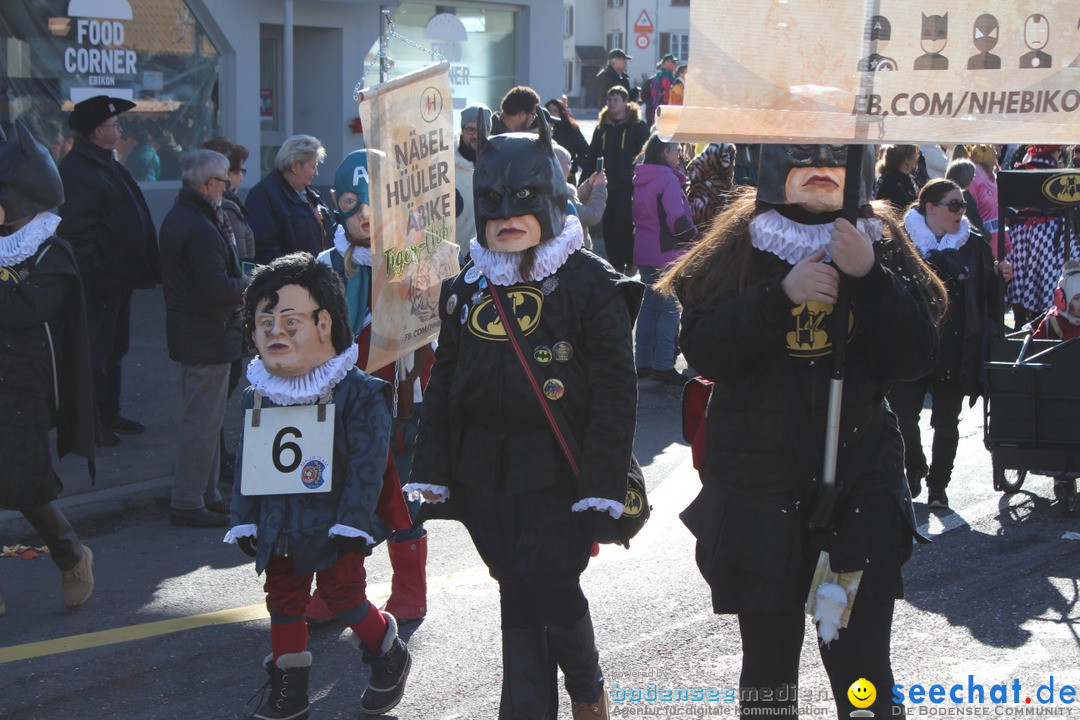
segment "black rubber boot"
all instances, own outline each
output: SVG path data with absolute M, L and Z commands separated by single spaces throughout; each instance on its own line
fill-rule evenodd
M 83 557 L 83 547 L 75 531 L 66 518 L 52 502 L 32 508 L 20 510 L 22 514 L 34 528 L 44 541 L 54 562 L 61 571 L 69 571 L 79 565 Z
M 252 717 L 256 720 L 307 720 L 309 716 L 308 685 L 312 656 L 309 651 L 298 653 L 289 653 L 281 655 L 275 663 L 270 655 L 265 658 L 264 664 L 269 676 L 270 693 Z
M 362 646 L 364 662 L 371 666 L 371 675 L 368 685 L 364 690 L 361 702 L 362 709 L 366 715 L 380 715 L 387 712 L 398 704 L 403 696 L 407 677 L 411 667 L 411 659 L 408 649 L 398 636 L 396 619 L 388 613 L 384 613 L 387 621 L 387 629 L 377 655 Z
M 604 678 L 598 662 L 599 658 L 590 614 L 587 612 L 570 630 L 549 625 L 547 632 L 549 650 L 562 669 L 565 677 L 565 687 L 571 699 L 575 719 L 579 716 L 579 709 L 598 708 L 598 715 L 583 714 L 579 717 L 607 717 L 606 692 L 604 688 Z
M 549 653 L 546 630 L 541 628 L 504 628 L 502 634 L 503 683 L 498 720 L 556 720 L 558 708 L 557 665 Z

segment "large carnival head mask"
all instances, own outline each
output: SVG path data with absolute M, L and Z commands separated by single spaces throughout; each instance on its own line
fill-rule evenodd
M 339 222 L 344 226 L 350 239 L 364 246 L 370 246 L 371 228 L 370 224 L 372 216 L 369 193 L 368 152 L 364 150 L 357 150 L 347 155 L 335 171 L 333 192 L 338 208 L 337 214 Z
M 257 268 L 244 297 L 244 320 L 265 367 L 270 374 L 282 377 L 294 377 L 303 375 L 348 349 L 353 341 L 348 320 L 348 312 L 342 282 L 331 266 L 318 262 L 308 253 L 292 253 Z
M 53 159 L 44 146 L 37 142 L 21 120 L 15 122 L 17 139 L 9 141 L 0 130 L 0 225 L 8 225 L 22 219 L 32 217 L 38 213 L 56 208 L 64 202 L 63 186 Z
M 848 145 L 763 145 L 760 157 L 757 200 L 776 205 L 796 205 L 815 213 L 834 211 L 842 209 L 848 149 Z M 860 206 L 870 201 L 865 183 L 872 177 L 872 170 L 864 161 L 863 182 L 860 188 Z
M 569 191 L 552 146 L 551 130 L 543 112 L 538 114 L 539 135 L 528 133 L 509 133 L 487 138 L 490 121 L 483 112 L 478 125 L 478 149 L 474 175 L 474 195 L 477 238 L 481 245 L 493 250 L 513 252 L 524 250 L 556 237 L 562 232 L 569 198 Z

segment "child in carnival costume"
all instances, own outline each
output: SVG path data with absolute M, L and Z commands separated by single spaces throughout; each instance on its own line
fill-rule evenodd
M 328 608 L 351 628 L 372 673 L 361 702 L 364 713 L 381 714 L 396 706 L 402 697 L 411 662 L 409 652 L 397 633 L 396 618 L 375 608 L 365 597 L 364 557 L 395 527 L 407 526 L 408 519 L 394 512 L 394 498 L 403 507 L 400 490 L 382 493 L 390 430 L 390 388 L 385 382 L 356 370 L 357 349 L 349 330 L 348 313 L 341 283 L 334 271 L 306 253 L 294 253 L 257 269 L 244 299 L 244 319 L 259 353 L 250 363 L 247 375 L 252 385 L 244 392 L 243 405 L 246 411 L 260 404 L 263 421 L 268 423 L 272 408 L 330 402 L 335 406 L 330 492 L 311 494 L 244 494 L 244 486 L 258 487 L 259 478 L 247 477 L 249 467 L 241 468 L 232 500 L 232 528 L 225 538 L 256 559 L 256 572 L 266 572 L 267 605 L 271 618 L 271 654 L 265 660 L 272 692 L 253 717 L 263 720 L 308 718 L 307 684 L 313 655 L 307 650 L 307 627 L 304 621 L 313 575 Z
M 481 117 L 474 185 L 477 234 L 470 247 L 471 264 L 444 285 L 440 301 L 441 330 L 407 491 L 416 491 L 441 514 L 462 521 L 500 590 L 503 648 L 503 684 L 499 719 L 542 720 L 557 715 L 556 664 L 562 668 L 575 720 L 608 718 L 609 706 L 588 603 L 580 584 L 594 541 L 606 538 L 624 509 L 636 416 L 636 380 L 631 333 L 644 288 L 583 248 L 583 232 L 576 217 L 566 214 L 568 188 L 552 148 L 551 131 L 541 112 L 538 135 L 511 132 L 487 139 L 488 119 Z M 574 476 L 493 303 L 496 287 L 521 328 L 531 375 L 546 376 L 544 402 L 558 405 L 582 450 L 580 480 Z
M 54 502 L 63 487 L 53 467 L 48 434 L 55 426 L 58 457 L 74 452 L 86 458 L 92 480 L 94 473 L 95 412 L 92 397 L 90 355 L 80 275 L 71 246 L 54 233 L 61 220 L 53 211 L 64 202 L 63 184 L 48 149 L 36 141 L 21 121 L 15 123 L 17 137 L 9 141 L 0 130 L 0 339 L 0 461 L 5 469 L 0 476 L 0 508 L 20 511 L 49 548 L 50 557 L 61 572 L 63 604 L 72 611 L 87 602 L 94 590 L 93 555 Z M 0 616 L 5 613 L 4 599 L 0 595 Z
M 371 230 L 372 212 L 369 193 L 368 150 L 358 150 L 347 155 L 335 173 L 333 193 L 337 203 L 338 224 L 334 239 L 334 247 L 318 255 L 318 261 L 333 267 L 344 282 L 351 330 L 358 347 L 357 367 L 363 369 L 367 364 L 371 338 L 372 314 L 372 275 Z M 400 483 L 409 476 L 423 393 L 434 358 L 432 345 L 426 345 L 402 357 L 400 362 L 385 366 L 371 373 L 393 384 L 397 398 L 391 430 L 391 446 L 392 460 L 389 464 Z M 391 594 L 384 608 L 402 623 L 420 619 L 426 615 L 426 575 L 427 535 L 422 523 L 413 528 L 394 531 L 387 544 L 393 570 Z M 315 622 L 330 621 L 333 617 L 316 589 L 307 612 L 308 619 Z M 421 503 L 411 500 L 408 508 L 414 520 Z

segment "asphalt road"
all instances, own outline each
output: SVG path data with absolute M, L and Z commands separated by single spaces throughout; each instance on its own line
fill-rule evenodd
M 260 583 L 246 557 L 220 542 L 222 531 L 171 527 L 160 513 L 150 512 L 95 525 L 84 538 L 95 549 L 98 590 L 86 608 L 70 614 L 61 608 L 57 572 L 48 560 L 0 559 L 0 577 L 9 612 L 0 622 L 0 719 L 102 718 L 244 718 L 245 702 L 264 682 L 260 662 L 270 645 Z M 917 514 L 935 544 L 917 548 L 906 572 L 907 598 L 897 606 L 893 639 L 894 667 L 900 684 L 978 684 L 1021 683 L 1020 705 L 985 707 L 990 715 L 1010 710 L 1044 709 L 1033 694 L 1053 676 L 1057 694 L 1063 684 L 1080 685 L 1077 616 L 1080 545 L 1062 535 L 1080 528 L 1076 520 L 1062 520 L 1050 502 L 1050 480 L 1033 478 L 1020 494 L 1008 498 L 991 492 L 989 458 L 981 446 L 981 416 L 978 406 L 964 415 L 960 455 L 950 495 L 954 511 L 932 511 L 917 503 Z M 678 389 L 642 381 L 637 451 L 646 469 L 655 515 L 629 551 L 606 546 L 584 576 L 609 687 L 626 698 L 651 686 L 726 689 L 737 685 L 741 649 L 734 620 L 713 615 L 705 586 L 693 564 L 693 541 L 676 517 L 696 492 L 697 480 L 687 462 L 688 450 L 678 439 Z M 492 718 L 497 714 L 500 674 L 497 592 L 463 530 L 454 523 L 430 523 L 429 616 L 404 630 L 415 660 L 405 699 L 390 718 Z M 318 628 L 311 633 L 313 718 L 355 718 L 367 671 L 339 628 Z M 806 716 L 833 714 L 827 683 L 809 631 L 803 650 L 802 694 Z M 734 714 L 733 703 L 666 703 L 624 700 L 613 703 L 616 716 L 647 714 L 681 717 Z M 368 562 L 369 594 L 378 603 L 388 592 L 389 566 L 381 549 Z M 911 712 L 946 709 L 912 704 Z

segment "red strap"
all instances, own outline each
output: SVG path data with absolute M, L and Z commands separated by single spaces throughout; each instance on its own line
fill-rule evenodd
M 491 284 L 491 293 L 494 303 L 502 321 L 509 341 L 525 373 L 555 436 L 566 458 L 575 477 L 580 479 L 580 471 L 575 458 L 559 426 L 530 366 L 519 341 L 520 326 L 510 325 L 517 320 L 509 316 L 502 302 L 501 293 L 495 286 Z

